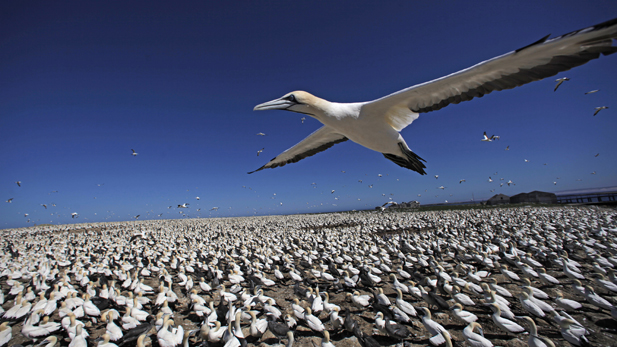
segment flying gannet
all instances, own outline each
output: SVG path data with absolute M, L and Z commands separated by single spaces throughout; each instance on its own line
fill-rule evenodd
M 596 106 L 595 111 L 593 116 L 596 116 L 600 111 L 604 109 L 608 109 L 608 107 L 606 106 L 600 106 L 602 107 L 597 107 Z
M 555 87 L 554 90 L 555 92 L 561 84 L 565 81 L 569 81 L 570 79 L 567 77 L 561 77 L 563 78 L 556 79 L 555 82 L 558 82 Z
M 404 89 L 373 101 L 352 103 L 337 103 L 324 100 L 304 91 L 294 91 L 274 100 L 257 105 L 253 110 L 286 110 L 310 116 L 321 122 L 323 126 L 303 140 L 251 173 L 268 168 L 274 168 L 298 161 L 323 151 L 338 143 L 350 140 L 380 153 L 398 165 L 425 175 L 423 159 L 411 150 L 399 132 L 416 120 L 420 114 L 438 110 L 452 103 L 456 104 L 500 90 L 509 89 L 549 77 L 583 64 L 600 56 L 617 52 L 617 47 L 613 46 L 613 39 L 617 38 L 617 18 L 551 39 L 546 36 L 531 44 L 511 52 L 480 63 L 450 75 Z

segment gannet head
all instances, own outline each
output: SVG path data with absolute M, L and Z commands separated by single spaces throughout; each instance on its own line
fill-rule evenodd
M 306 114 L 310 116 L 316 116 L 314 115 L 323 109 L 323 104 L 324 100 L 320 99 L 305 91 L 293 91 L 280 98 L 254 106 L 254 110 L 271 110 L 275 109 L 282 110 L 286 110 L 294 112 Z

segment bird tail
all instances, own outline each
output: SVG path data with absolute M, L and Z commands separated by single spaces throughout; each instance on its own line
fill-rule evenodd
M 392 161 L 398 165 L 419 173 L 422 175 L 426 175 L 426 173 L 423 169 L 427 167 L 421 161 L 427 162 L 422 158 L 420 157 L 412 151 L 404 147 L 406 147 L 403 143 L 399 142 L 398 144 L 402 152 L 405 154 L 406 158 L 401 157 L 396 155 L 387 153 L 383 153 L 384 157 Z

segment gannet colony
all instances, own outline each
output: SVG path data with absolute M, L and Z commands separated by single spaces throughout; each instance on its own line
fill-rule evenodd
M 217 219 L 169 220 L 43 226 L 1 231 L 0 252 L 1 315 L 0 346 L 177 346 L 366 346 L 568 346 L 614 346 L 617 335 L 617 280 L 613 269 L 617 264 L 617 210 L 595 207 L 515 207 L 458 211 L 411 212 L 372 212 Z

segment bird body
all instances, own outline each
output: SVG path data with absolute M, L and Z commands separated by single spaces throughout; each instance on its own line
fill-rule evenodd
M 476 327 L 481 329 L 481 325 L 475 322 L 471 322 L 467 327 L 463 329 L 463 335 L 466 341 L 473 347 L 492 347 L 493 345 L 491 341 L 483 337 L 483 335 L 475 333 L 474 330 Z

